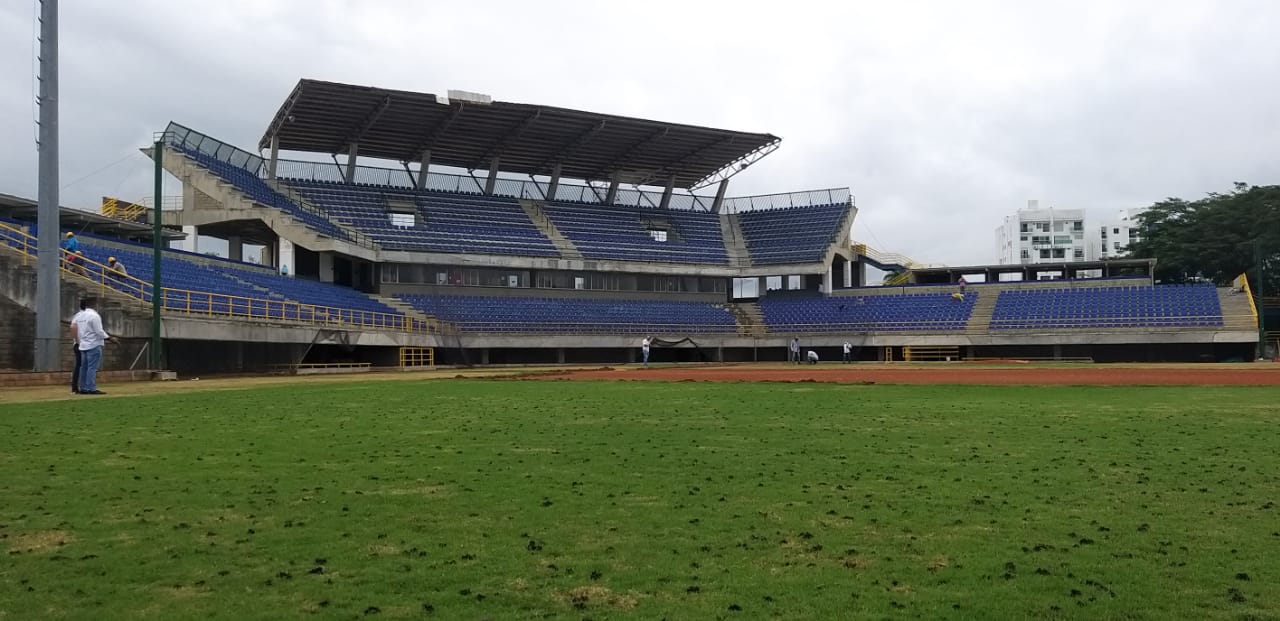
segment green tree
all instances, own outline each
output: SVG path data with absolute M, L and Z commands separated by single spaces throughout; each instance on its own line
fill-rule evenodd
M 1280 251 L 1280 186 L 1253 186 L 1237 182 L 1230 193 L 1212 193 L 1196 201 L 1172 198 L 1157 202 L 1139 216 L 1140 241 L 1131 244 L 1129 250 L 1132 257 L 1157 259 L 1155 278 L 1163 282 L 1185 282 L 1200 278 L 1207 279 L 1224 286 L 1241 273 L 1248 273 L 1251 283 L 1257 284 L 1255 250 L 1263 254 L 1267 293 L 1280 292 L 1280 261 L 1272 261 Z

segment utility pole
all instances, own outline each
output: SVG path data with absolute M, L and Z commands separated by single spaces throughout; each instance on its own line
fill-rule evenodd
M 39 84 L 38 202 L 37 281 L 36 310 L 35 370 L 39 372 L 57 372 L 61 367 L 60 258 L 58 93 L 58 0 L 41 0 L 40 23 Z
M 150 349 L 151 368 L 155 371 L 163 370 L 161 342 L 161 313 L 164 296 L 161 277 L 163 238 L 162 218 L 163 164 L 163 155 L 164 139 L 163 135 L 156 139 L 153 145 L 154 177 L 153 233 L 152 319 Z
M 1255 261 L 1255 268 L 1257 276 L 1256 291 L 1257 298 L 1256 307 L 1258 315 L 1258 330 L 1259 334 L 1258 345 L 1258 360 L 1264 359 L 1266 355 L 1265 301 L 1264 292 L 1264 283 L 1265 279 L 1261 240 L 1255 238 L 1253 246 Z

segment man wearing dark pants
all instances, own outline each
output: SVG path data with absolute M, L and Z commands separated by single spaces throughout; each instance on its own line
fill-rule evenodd
M 94 300 L 88 298 L 83 302 L 84 308 L 77 316 L 75 328 L 83 358 L 80 374 L 80 394 L 96 395 L 105 394 L 97 388 L 96 375 L 101 363 L 103 345 L 110 337 L 103 328 L 100 316 L 93 308 Z
M 70 329 L 74 359 L 74 364 L 71 375 L 71 392 L 77 395 L 80 391 L 80 370 L 83 363 L 83 357 L 79 345 L 77 321 L 87 306 L 87 302 L 83 299 L 80 304 L 80 311 L 71 319 Z

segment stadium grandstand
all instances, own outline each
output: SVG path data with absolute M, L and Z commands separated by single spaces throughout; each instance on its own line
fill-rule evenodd
M 779 147 L 779 137 L 496 100 L 453 90 L 445 96 L 301 79 L 270 121 L 254 153 L 172 121 L 147 153 L 182 184 L 181 199 L 149 205 L 106 199 L 100 215 L 63 208 L 61 227 L 79 237 L 81 256 L 63 255 L 64 310 L 84 295 L 102 298 L 109 330 L 135 342 L 112 352 L 106 368 L 137 366 L 151 326 L 147 307 L 160 296 L 166 365 L 180 372 L 255 371 L 279 365 L 365 364 L 395 366 L 407 348 L 434 351 L 434 362 L 453 364 L 635 362 L 641 337 L 656 337 L 655 361 L 782 361 L 792 338 L 834 360 L 843 341 L 853 342 L 859 359 L 1085 358 L 1102 361 L 1219 360 L 1249 358 L 1256 343 L 1257 313 L 1240 289 L 1154 283 L 1151 260 L 1120 260 L 1065 265 L 942 267 L 876 252 L 850 237 L 857 207 L 848 187 L 731 197 L 730 179 Z M 13 344 L 32 319 L 35 245 L 34 204 L 16 197 L 0 197 L 0 303 L 7 308 L 2 367 L 28 368 L 31 353 Z M 149 243 L 151 224 L 159 216 L 168 242 L 156 283 Z M 198 254 L 201 237 L 225 240 L 227 259 Z M 873 269 L 892 273 L 884 282 L 866 282 Z M 129 268 L 126 276 L 112 268 L 111 257 Z

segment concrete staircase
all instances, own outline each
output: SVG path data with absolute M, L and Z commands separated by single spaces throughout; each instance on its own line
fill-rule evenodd
M 1258 326 L 1254 318 L 1254 311 L 1251 307 L 1249 298 L 1243 293 L 1232 293 L 1231 288 L 1217 288 L 1219 300 L 1223 315 L 1224 324 L 1223 329 L 1228 331 L 1257 332 Z
M 252 288 L 263 293 L 267 297 L 274 300 L 286 301 L 287 298 L 267 288 L 245 280 L 238 277 L 229 272 L 223 272 L 224 275 L 244 285 Z
M 978 295 L 977 299 L 971 312 L 971 316 L 965 328 L 966 333 L 983 332 L 988 331 L 999 294 L 999 290 L 993 287 L 989 289 L 984 289 L 980 292 L 969 289 L 965 295 Z
M 373 299 L 386 305 L 403 314 L 413 320 L 438 327 L 444 325 L 440 320 L 424 313 L 407 303 L 394 297 L 371 294 L 366 294 Z
M 719 217 L 721 230 L 729 265 L 733 267 L 746 267 L 751 265 L 751 260 L 740 223 L 736 214 L 721 213 Z
M 371 261 L 378 260 L 378 248 L 366 236 L 355 234 L 352 241 L 342 240 L 323 235 L 281 210 L 256 203 L 237 188 L 173 149 L 165 148 L 163 165 L 168 172 L 208 198 L 209 206 L 204 207 L 184 205 L 184 210 L 164 213 L 165 224 L 176 226 L 203 226 L 210 223 L 239 219 L 257 219 L 281 237 L 316 252 L 336 252 Z
M 560 253 L 562 258 L 573 260 L 582 260 L 583 256 L 573 243 L 562 234 L 546 215 L 540 203 L 529 200 L 521 200 L 520 205 L 535 226 L 550 240 Z
M 757 302 L 740 302 L 725 305 L 727 309 L 734 315 L 738 325 L 738 332 L 739 336 L 758 337 L 763 336 L 767 333 L 767 329 L 762 310 Z

